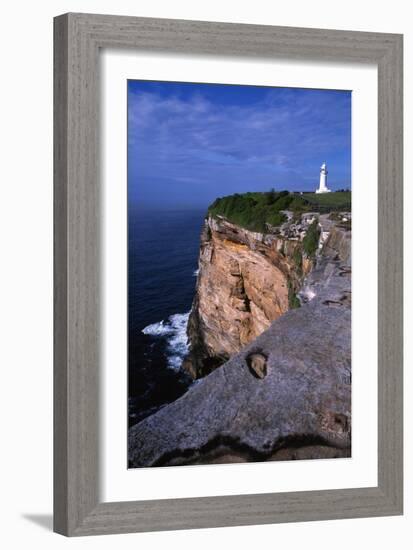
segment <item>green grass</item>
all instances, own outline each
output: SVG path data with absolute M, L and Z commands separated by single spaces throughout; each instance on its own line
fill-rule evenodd
M 297 217 L 300 213 L 309 211 L 324 212 L 339 210 L 351 210 L 351 192 L 339 192 L 324 194 L 307 193 L 302 195 L 285 191 L 277 192 L 272 190 L 268 192 L 250 192 L 242 194 L 236 194 L 218 198 L 208 207 L 208 215 L 213 217 L 222 216 L 231 222 L 253 231 L 267 232 L 267 224 L 276 227 L 288 220 L 281 210 L 288 210 L 294 212 Z
M 337 209 L 347 210 L 351 210 L 351 191 L 344 191 L 342 192 L 335 192 L 320 194 L 312 193 L 304 195 L 305 199 L 311 204 L 315 205 L 317 207 Z

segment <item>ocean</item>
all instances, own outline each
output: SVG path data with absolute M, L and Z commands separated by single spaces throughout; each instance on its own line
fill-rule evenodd
M 128 406 L 129 426 L 133 425 L 184 394 L 192 383 L 191 378 L 179 368 L 188 350 L 186 332 L 187 323 L 195 290 L 200 238 L 205 210 L 191 210 L 151 211 L 131 206 L 128 213 Z

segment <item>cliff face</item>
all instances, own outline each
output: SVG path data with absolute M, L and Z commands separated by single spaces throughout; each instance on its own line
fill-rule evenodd
M 207 218 L 202 232 L 199 262 L 199 271 L 195 297 L 188 325 L 188 337 L 190 345 L 190 354 L 183 367 L 196 379 L 210 372 L 244 347 L 270 326 L 273 321 L 297 304 L 296 294 L 301 287 L 303 280 L 313 266 L 313 260 L 305 256 L 302 240 L 314 216 L 310 215 L 298 224 L 287 223 L 279 234 L 264 234 L 251 232 L 222 219 Z
M 351 454 L 351 234 L 346 226 L 331 222 L 327 216 L 320 216 L 322 248 L 317 256 L 314 267 L 303 282 L 300 294 L 302 306 L 280 316 L 261 334 L 228 361 L 192 386 L 186 394 L 129 430 L 129 457 L 131 467 L 189 464 L 344 457 Z M 204 251 L 219 245 L 230 257 L 230 246 L 217 234 L 206 239 Z M 257 303 L 261 312 L 270 311 L 277 314 L 286 301 L 285 292 L 272 308 L 265 302 Z M 289 262 L 285 260 L 274 272 L 282 283 Z M 260 252 L 250 245 L 244 251 L 257 262 Z M 244 283 L 248 296 L 255 297 L 252 287 Z M 224 346 L 224 336 L 209 341 Z M 238 271 L 247 272 L 243 263 L 233 277 L 239 279 Z M 236 330 L 231 341 L 235 347 L 239 334 Z M 261 261 L 258 265 L 265 269 L 273 269 Z M 209 311 L 202 308 L 200 304 L 202 315 Z M 224 304 L 232 303 L 228 296 Z M 225 304 L 230 314 L 234 310 Z M 199 284 L 210 288 L 200 279 Z M 220 302 L 211 296 L 219 307 Z

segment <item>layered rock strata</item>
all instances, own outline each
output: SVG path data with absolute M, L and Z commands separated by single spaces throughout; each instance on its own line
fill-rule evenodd
M 188 324 L 188 334 L 190 353 L 183 367 L 195 378 L 202 377 L 227 360 L 269 327 L 273 321 L 290 309 L 291 304 L 305 277 L 312 268 L 313 261 L 304 254 L 302 242 L 307 228 L 314 217 L 301 221 L 297 232 L 292 231 L 296 224 L 289 223 L 275 234 L 264 234 L 251 232 L 222 219 L 206 218 L 201 237 L 199 268 L 195 297 Z

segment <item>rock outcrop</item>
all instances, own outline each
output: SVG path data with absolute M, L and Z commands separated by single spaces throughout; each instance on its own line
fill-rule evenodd
M 287 299 L 285 290 L 270 310 L 268 303 L 255 292 L 252 281 L 243 275 L 243 284 L 237 283 L 239 291 L 233 298 L 240 314 L 248 314 L 243 294 L 256 298 L 254 302 L 265 315 L 264 325 L 272 311 L 277 317 L 262 334 L 255 338 L 224 364 L 194 384 L 186 394 L 129 430 L 129 458 L 131 467 L 187 464 L 343 457 L 351 454 L 351 276 L 350 232 L 345 225 L 330 221 L 327 216 L 320 216 L 322 244 L 315 266 L 304 280 L 300 293 L 302 307 L 284 312 Z M 272 262 L 276 260 L 274 273 L 281 288 L 289 263 L 281 259 L 277 245 L 271 248 L 257 238 L 253 257 L 261 269 L 272 269 L 260 259 L 272 253 Z M 214 246 L 223 247 L 218 251 L 232 261 L 231 250 L 234 240 L 215 235 Z M 228 326 L 224 334 L 229 336 L 230 345 L 241 340 L 241 329 L 233 334 Z M 234 281 L 247 272 L 241 259 L 241 266 L 233 264 Z M 228 353 L 232 348 L 225 346 L 223 341 L 209 339 Z M 261 313 L 247 330 L 258 330 Z M 260 279 L 267 292 L 269 283 Z M 211 296 L 216 306 L 220 307 L 220 301 Z M 204 242 L 204 255 L 211 247 L 206 247 Z
M 251 232 L 220 218 L 207 218 L 202 231 L 196 292 L 188 324 L 188 334 L 190 353 L 183 367 L 196 379 L 204 376 L 226 361 L 270 326 L 273 321 L 290 309 L 304 278 L 312 268 L 314 262 L 303 252 L 303 238 L 314 216 L 310 214 L 298 223 L 289 222 L 275 233 L 264 234 Z

